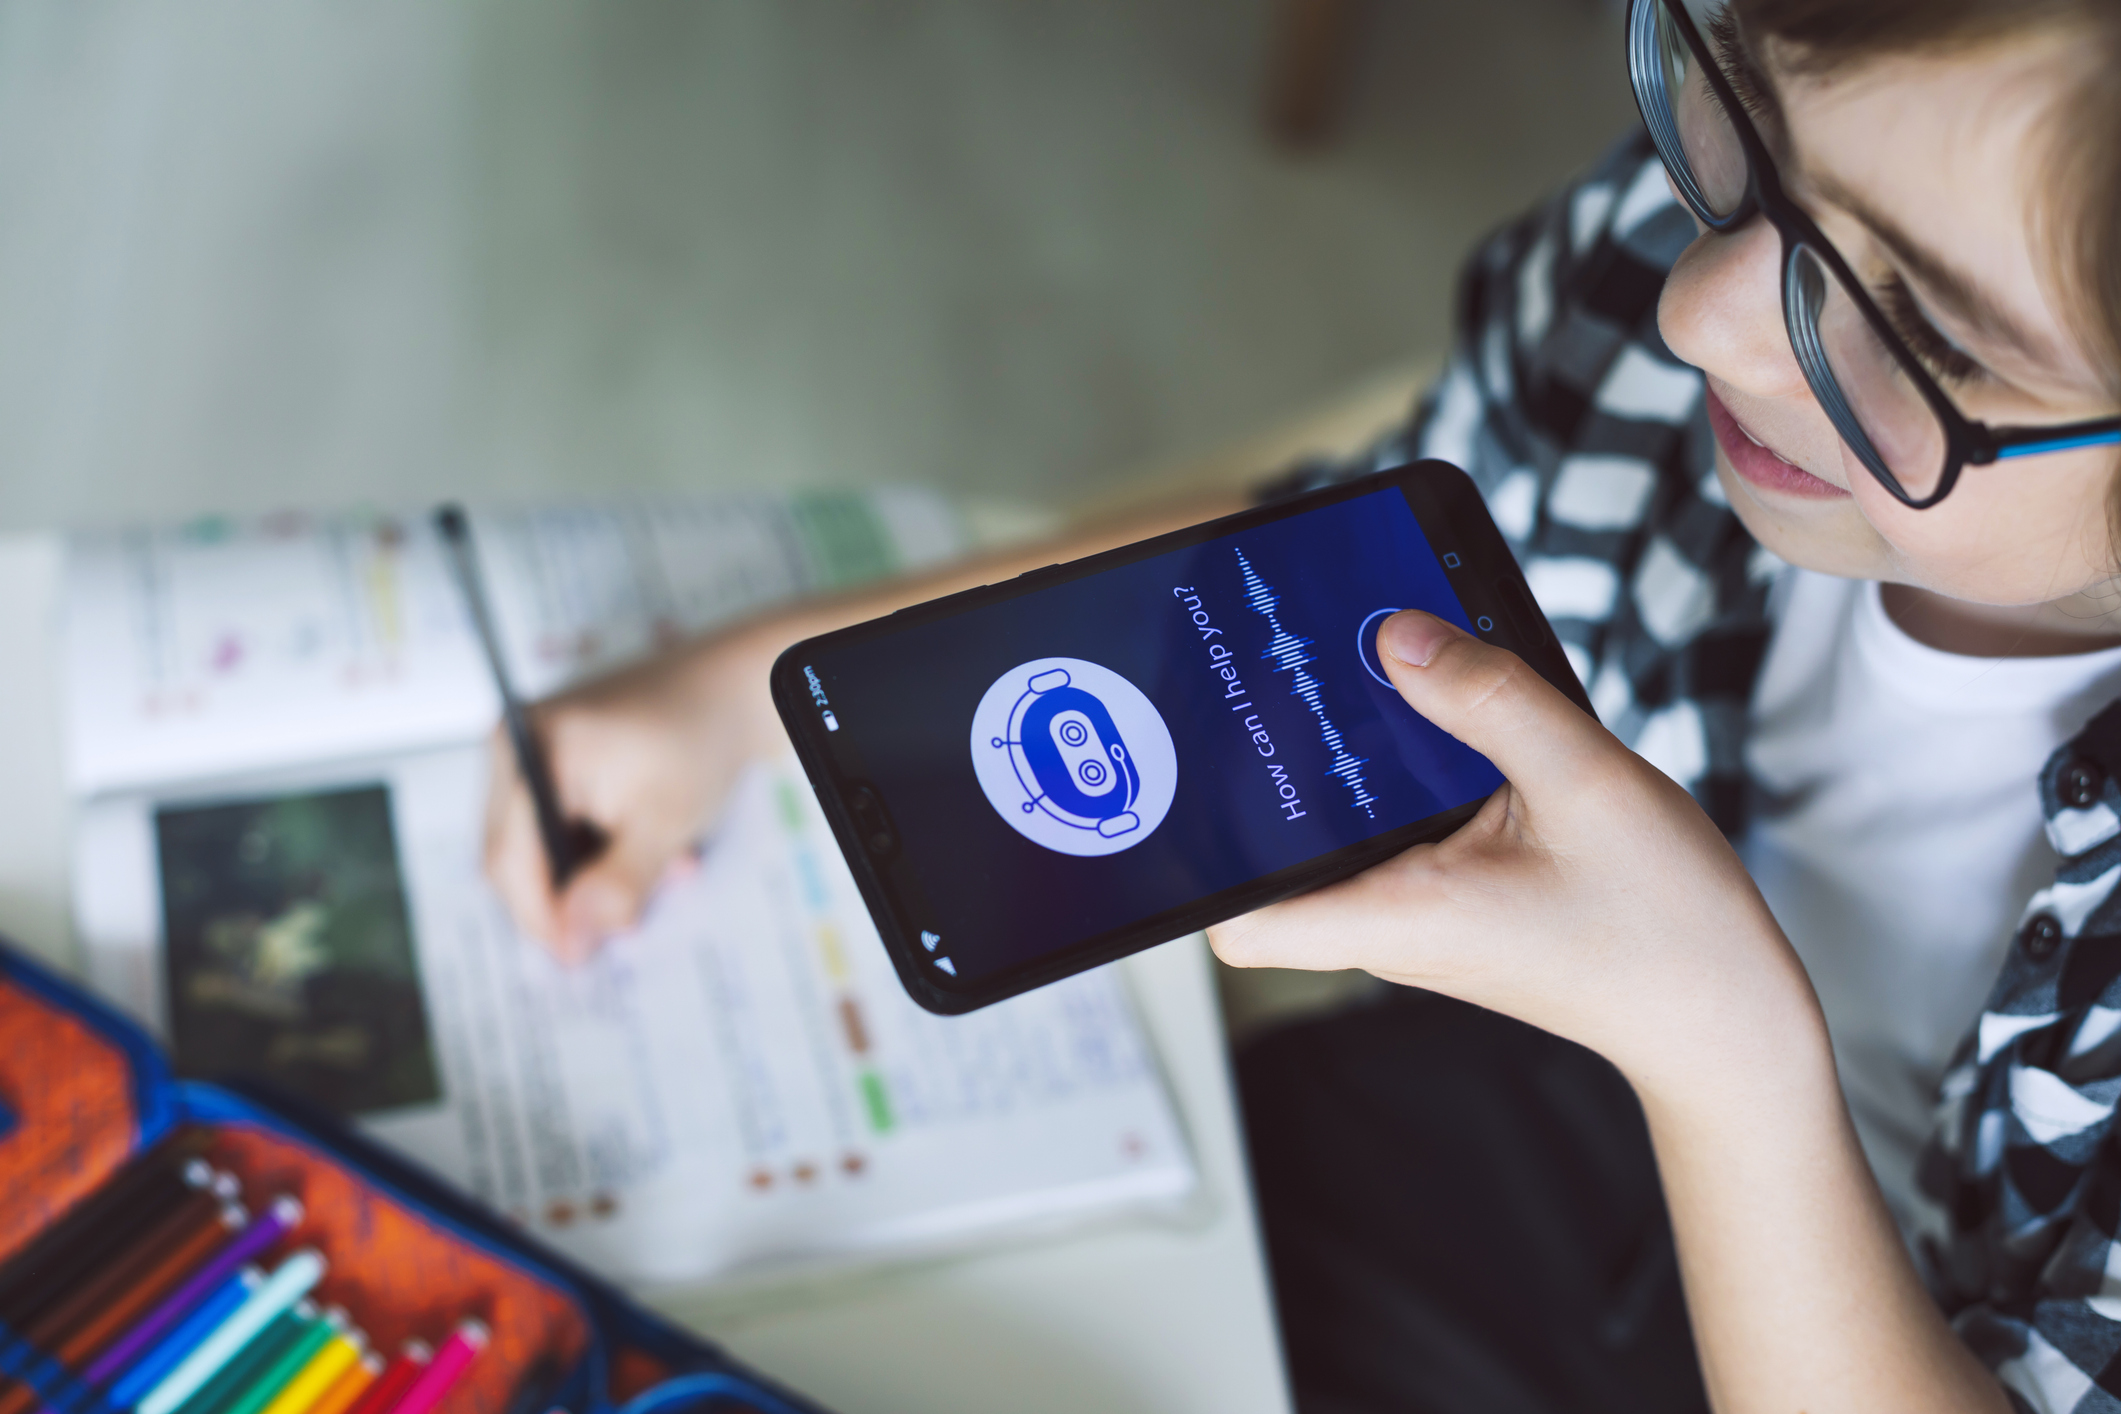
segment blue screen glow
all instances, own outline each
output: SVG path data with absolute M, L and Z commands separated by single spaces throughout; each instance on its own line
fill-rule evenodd
M 1379 675 L 1373 636 L 1388 611 L 1417 606 L 1472 628 L 1439 560 L 1399 490 L 1385 489 L 881 637 L 838 645 L 811 660 L 843 736 L 855 746 L 889 811 L 931 916 L 909 922 L 944 939 L 959 977 L 983 976 L 1487 796 L 1502 780 L 1489 762 L 1412 711 Z

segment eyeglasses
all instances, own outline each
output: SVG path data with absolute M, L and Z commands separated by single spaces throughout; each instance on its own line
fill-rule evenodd
M 1713 31 L 1723 24 L 1724 0 L 1630 0 L 1627 55 L 1636 99 L 1655 146 L 1685 204 L 1708 230 L 1726 235 L 1761 214 L 1778 230 L 1783 246 L 1783 311 L 1791 345 L 1809 386 L 1849 448 L 1894 496 L 1914 510 L 1933 506 L 1950 493 L 1964 466 L 2121 441 L 2121 417 L 2047 427 L 1993 427 L 1965 416 L 1810 217 L 1786 195 L 1769 153 L 1688 8 L 1707 17 Z M 1944 348 L 1930 352 L 1935 362 L 1961 357 L 1930 329 L 1926 331 Z M 1899 314 L 1928 329 L 1898 287 Z

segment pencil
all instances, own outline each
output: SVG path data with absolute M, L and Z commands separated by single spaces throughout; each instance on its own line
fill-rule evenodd
M 167 1140 L 130 1161 L 96 1189 L 85 1195 L 30 1243 L 0 1265 L 0 1313 L 9 1312 L 38 1277 L 67 1262 L 72 1251 L 103 1232 L 115 1215 L 129 1211 L 157 1186 L 181 1182 L 177 1169 L 188 1160 L 193 1141 L 189 1139 Z
M 398 1355 L 345 1414 L 389 1414 L 400 1399 L 431 1363 L 433 1352 L 423 1341 L 411 1340 L 403 1344 Z
M 478 1320 L 464 1320 L 436 1352 L 428 1366 L 387 1414 L 429 1414 L 463 1375 L 486 1345 L 490 1336 L 488 1328 Z
M 204 1229 L 209 1237 L 222 1204 L 208 1185 L 188 1190 L 173 1207 L 162 1213 L 129 1245 L 104 1254 L 98 1263 L 76 1265 L 62 1292 L 55 1292 L 15 1329 L 14 1336 L 45 1356 L 58 1357 L 58 1348 L 86 1321 L 169 1252 Z M 39 1402 L 39 1389 L 26 1381 L 0 1386 L 0 1414 L 24 1414 Z M 65 1373 L 63 1358 L 59 1368 L 48 1370 L 53 1375 Z
M 240 1206 L 227 1205 L 199 1220 L 158 1235 L 158 1240 L 141 1246 L 130 1260 L 114 1264 L 67 1304 L 76 1309 L 72 1320 L 63 1320 L 67 1312 L 54 1313 L 49 1334 L 34 1326 L 29 1339 L 69 1372 L 83 1364 L 241 1227 L 245 1216 Z M 0 1398 L 0 1414 L 18 1414 L 35 1401 L 22 1390 Z
M 357 1368 L 365 1352 L 365 1341 L 359 1332 L 343 1329 L 343 1318 L 340 1326 L 263 1408 L 263 1414 L 307 1414 L 347 1371 Z
M 0 1307 L 0 1321 L 19 1329 L 67 1295 L 86 1277 L 135 1243 L 139 1236 L 189 1196 L 209 1187 L 215 1174 L 203 1160 L 189 1159 L 169 1165 L 160 1164 L 140 1185 L 127 1185 L 127 1201 L 114 1208 L 98 1202 L 94 1222 L 72 1235 L 73 1239 L 15 1275 L 16 1263 L 9 1264 L 8 1297 Z
M 277 1316 L 182 1404 L 178 1406 L 179 1414 L 215 1414 L 233 1402 L 291 1347 L 302 1340 L 319 1323 L 314 1306 L 305 1300 Z
M 207 1337 L 138 1402 L 137 1414 L 172 1414 L 267 1325 L 301 1299 L 322 1276 L 325 1264 L 319 1253 L 307 1247 L 288 1258 L 227 1320 Z
M 282 1195 L 230 1242 L 99 1355 L 82 1374 L 82 1381 L 94 1388 L 114 1378 L 204 1300 L 224 1286 L 228 1279 L 286 1234 L 301 1220 L 303 1210 L 298 1200 Z
M 346 1370 L 330 1387 L 323 1392 L 309 1409 L 308 1414 L 346 1414 L 382 1373 L 384 1366 L 380 1356 L 372 1352 L 364 1351 L 355 1365 Z
M 327 1311 L 288 1348 L 273 1359 L 243 1390 L 219 1407 L 219 1414 L 259 1414 L 296 1380 L 324 1349 L 344 1336 L 347 1318 L 342 1310 Z
M 179 1321 L 161 1340 L 144 1348 L 136 1363 L 112 1384 L 103 1401 L 116 1410 L 131 1407 L 208 1336 L 219 1327 L 263 1284 L 264 1275 L 257 1267 L 247 1267 L 232 1276 L 201 1300 L 196 1309 Z
M 20 1335 L 48 1352 L 87 1316 L 105 1305 L 114 1294 L 128 1287 L 172 1249 L 204 1230 L 214 1231 L 226 1204 L 211 1191 L 203 1188 L 190 1192 L 127 1245 L 90 1269 L 81 1272 L 65 1294 L 43 1304 L 37 1314 L 17 1328 Z M 8 1408 L 6 1396 L 0 1396 L 0 1412 Z
M 604 833 L 590 821 L 568 819 L 562 811 L 554 781 L 508 671 L 486 596 L 469 522 L 461 507 L 451 504 L 437 509 L 434 518 L 446 561 L 466 606 L 500 700 L 503 720 L 519 770 L 531 797 L 536 823 L 549 868 L 553 892 L 560 892 L 575 873 L 601 852 L 607 842 Z
M 244 1221 L 244 1210 L 223 1201 L 209 1188 L 195 1190 L 129 1247 L 74 1283 L 74 1288 L 21 1329 L 22 1338 L 69 1370 L 83 1361 L 201 1261 Z M 37 1400 L 26 1385 L 0 1395 L 0 1414 L 20 1414 Z

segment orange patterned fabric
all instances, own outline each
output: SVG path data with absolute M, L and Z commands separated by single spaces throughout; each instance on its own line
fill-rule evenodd
M 588 1347 L 587 1316 L 571 1296 L 466 1242 L 446 1227 L 379 1193 L 334 1158 L 263 1129 L 229 1125 L 212 1131 L 203 1148 L 216 1165 L 237 1173 L 254 1211 L 282 1192 L 302 1199 L 306 1218 L 274 1257 L 308 1244 L 324 1252 L 331 1267 L 317 1294 L 320 1303 L 340 1304 L 386 1356 L 412 1337 L 437 1345 L 466 1316 L 486 1322 L 491 1342 L 443 1405 L 440 1414 L 503 1414 L 526 1373 L 542 1362 L 571 1368 Z M 138 1138 L 133 1076 L 124 1053 L 81 1019 L 0 978 L 0 1099 L 14 1123 L 0 1130 L 0 1262 L 117 1171 L 135 1151 Z M 668 1368 L 642 1351 L 615 1351 L 610 1380 L 616 1398 L 627 1397 L 668 1376 Z
M 333 1159 L 263 1130 L 233 1125 L 217 1130 L 207 1152 L 216 1164 L 238 1173 L 251 1203 L 259 1207 L 282 1192 L 301 1199 L 306 1218 L 280 1250 L 315 1245 L 331 1264 L 317 1295 L 320 1304 L 340 1304 L 386 1356 L 412 1337 L 438 1346 L 460 1319 L 474 1316 L 489 1325 L 491 1343 L 441 1406 L 441 1414 L 502 1414 L 522 1377 L 546 1356 L 570 1367 L 585 1350 L 589 1325 L 572 1297 L 475 1248 L 433 1221 L 379 1193 Z
M 119 1168 L 131 1153 L 137 1137 L 132 1075 L 125 1056 L 79 1018 L 53 1008 L 20 986 L 0 979 L 0 1102 L 13 1112 L 15 1125 L 0 1136 L 0 1261 L 5 1259 Z

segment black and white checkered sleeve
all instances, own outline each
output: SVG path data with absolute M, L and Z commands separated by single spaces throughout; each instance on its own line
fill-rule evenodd
M 1422 455 L 1450 460 L 1475 478 L 1604 722 L 1634 749 L 1691 789 L 1726 830 L 1738 829 L 1744 805 L 1742 731 L 1751 684 L 1766 642 L 1765 585 L 1775 568 L 1733 516 L 1715 479 L 1699 373 L 1671 356 L 1657 331 L 1657 303 L 1668 269 L 1695 234 L 1646 138 L 1637 134 L 1541 209 L 1490 238 L 1461 274 L 1454 349 L 1444 372 L 1408 425 L 1348 464 L 1302 468 L 1281 486 L 1293 490 Z

